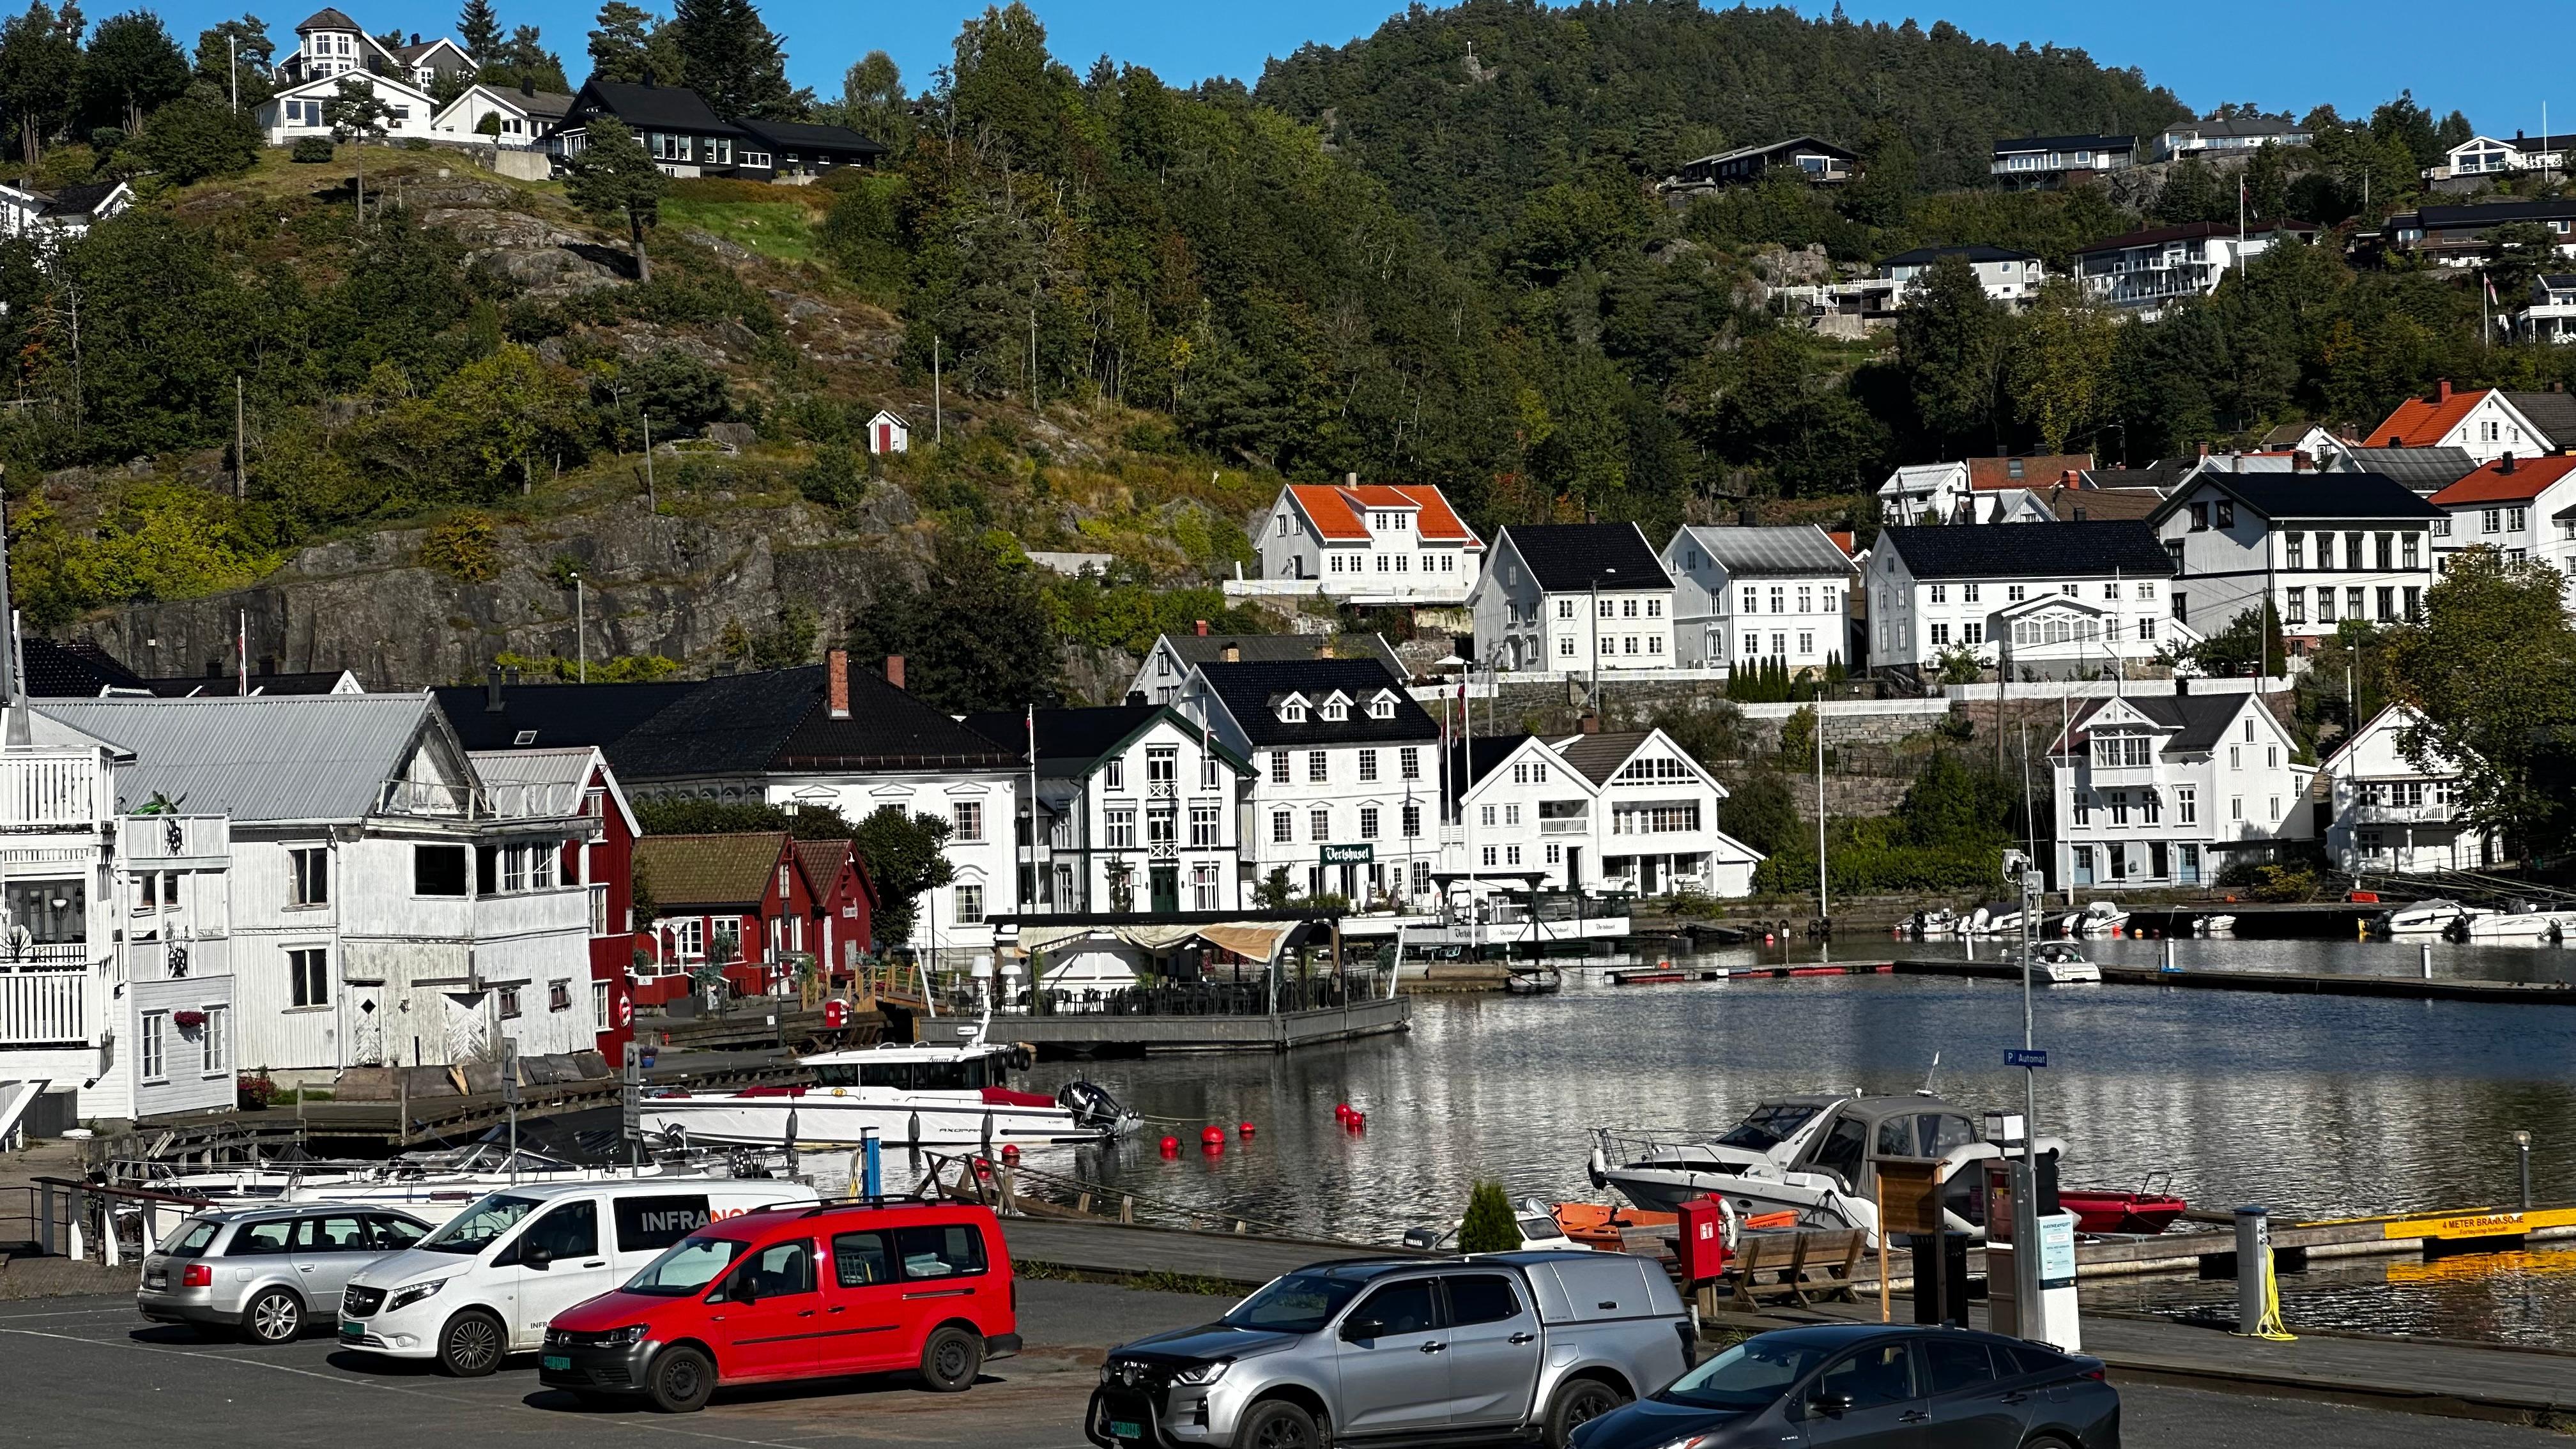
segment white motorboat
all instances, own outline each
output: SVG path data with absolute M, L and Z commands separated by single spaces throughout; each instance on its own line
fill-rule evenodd
M 1960 928 L 1961 922 L 1956 912 L 1946 907 L 1916 912 L 1908 924 L 1913 933 L 1920 937 L 1942 936 L 1956 933 Z
M 1740 1123 L 1715 1139 L 1662 1139 L 1598 1130 L 1588 1172 L 1595 1186 L 1614 1188 L 1642 1211 L 1677 1212 L 1683 1201 L 1714 1194 L 1742 1217 L 1793 1211 L 1801 1222 L 1829 1228 L 1860 1228 L 1877 1241 L 1876 1164 L 1880 1158 L 1938 1157 L 1981 1140 L 1974 1114 L 1928 1094 L 1881 1096 L 1850 1093 L 1782 1097 L 1762 1102 Z M 1954 1231 L 1982 1235 L 1968 1192 L 1970 1174 L 1961 1173 L 1944 1203 Z M 2063 1140 L 2041 1136 L 2038 1151 L 2063 1156 Z
M 2045 942 L 2033 946 L 2028 968 L 2032 982 L 2039 984 L 2098 984 L 2103 980 L 2099 966 L 2087 960 L 2077 948 L 2064 942 Z
M 2130 919 L 2130 913 L 2112 901 L 2094 900 L 2082 911 L 2069 916 L 2065 921 L 2064 932 L 2067 936 L 2103 937 L 2116 935 Z
M 1962 929 L 1964 934 L 1981 937 L 1996 937 L 2018 935 L 2021 929 L 2022 912 L 2019 905 L 2011 902 L 1996 902 L 1977 907 L 1970 915 Z
M 2211 936 L 2232 934 L 2238 917 L 2231 914 L 2197 917 L 2193 923 L 2193 934 L 2200 936 Z
M 2444 932 L 2453 939 L 2481 942 L 2538 944 L 2561 941 L 2571 925 L 2576 925 L 2576 912 L 2540 910 L 2528 902 L 2517 902 L 2514 910 L 2465 914 L 2454 919 Z
M 982 1024 L 962 1028 L 956 1044 L 890 1044 L 809 1055 L 798 1062 L 818 1079 L 811 1086 L 764 1086 L 717 1092 L 664 1091 L 644 1096 L 640 1117 L 647 1136 L 668 1145 L 737 1144 L 823 1149 L 858 1145 L 869 1127 L 888 1147 L 1074 1143 L 1098 1141 L 1133 1129 L 1140 1119 L 1120 1107 L 1105 1089 L 1087 1081 L 1072 1081 L 1053 1096 L 1014 1089 L 1010 1073 L 1031 1065 L 1028 1048 L 986 1042 Z
M 2397 907 L 2381 914 L 2376 923 L 2384 935 L 2399 936 L 2441 934 L 2456 921 L 2470 914 L 2490 914 L 2448 899 L 2437 898 Z

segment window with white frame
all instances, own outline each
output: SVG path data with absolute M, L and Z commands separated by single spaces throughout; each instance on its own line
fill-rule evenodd
M 1219 877 L 1217 866 L 1201 864 L 1192 867 L 1191 884 L 1194 910 L 1210 911 L 1222 908 L 1217 894 Z
M 1418 802 L 1408 801 L 1400 809 L 1400 826 L 1403 837 L 1408 840 L 1418 839 L 1421 835 L 1422 815 L 1421 807 Z
M 1307 756 L 1308 765 L 1307 778 L 1309 783 L 1327 783 L 1329 779 L 1329 752 L 1322 750 L 1311 750 Z
M 169 1015 L 166 1011 L 146 1011 L 140 1017 L 139 1067 L 141 1079 L 149 1084 L 168 1080 L 167 1048 L 166 1043 Z
M 1107 807 L 1103 812 L 1103 847 L 1110 849 L 1134 849 L 1137 843 L 1137 812 L 1133 805 Z
M 1399 777 L 1404 780 L 1412 781 L 1421 779 L 1420 749 L 1416 747 L 1403 747 L 1398 751 L 1399 759 Z
M 558 978 L 549 982 L 548 993 L 548 1006 L 550 1012 L 561 1012 L 570 1010 L 572 998 L 569 978 Z
M 2189 825 L 2197 823 L 2197 803 L 2196 786 L 2177 786 L 2173 792 L 2177 824 Z
M 1329 842 L 1332 834 L 1330 807 L 1319 806 L 1309 809 L 1309 839 L 1314 842 Z
M 952 838 L 956 843 L 979 843 L 984 841 L 984 804 L 978 801 L 959 801 L 952 804 L 954 828 Z
M 1272 812 L 1271 825 L 1271 839 L 1274 844 L 1291 844 L 1294 839 L 1294 819 L 1292 810 L 1280 809 Z
M 201 1070 L 205 1076 L 219 1076 L 231 1071 L 231 1037 L 229 1004 L 211 1003 L 204 1007 L 205 1021 L 202 1030 L 203 1049 Z
M 1195 805 L 1190 806 L 1190 846 L 1199 849 L 1217 848 L 1220 844 L 1220 814 L 1217 805 Z
M 1105 763 L 1103 774 L 1103 787 L 1109 790 L 1121 790 L 1125 788 L 1124 779 L 1124 759 L 1113 758 Z
M 984 918 L 984 888 L 979 884 L 962 884 L 953 888 L 952 897 L 954 919 L 957 924 L 964 925 L 980 924 Z
M 1269 754 L 1270 781 L 1275 784 L 1286 784 L 1290 782 L 1291 774 L 1291 752 L 1284 750 L 1273 750 Z
M 1374 840 L 1378 838 L 1380 813 L 1377 806 L 1362 806 L 1358 812 L 1360 838 L 1364 840 Z
M 1363 783 L 1376 781 L 1378 777 L 1378 752 L 1373 749 L 1363 749 L 1357 752 L 1358 766 L 1358 779 Z
M 599 1028 L 605 1030 L 613 1026 L 611 1015 L 611 985 L 606 982 L 593 982 L 590 989 L 592 1021 Z
M 327 1006 L 331 997 L 327 949 L 315 947 L 290 949 L 285 953 L 290 981 L 289 999 L 291 1008 L 313 1008 Z

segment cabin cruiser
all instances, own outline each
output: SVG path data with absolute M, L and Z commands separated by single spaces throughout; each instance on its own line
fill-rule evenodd
M 2022 927 L 2022 910 L 2018 904 L 2010 902 L 1996 902 L 1977 907 L 1970 915 L 1962 928 L 1963 933 L 1972 936 L 1994 937 L 2018 935 Z
M 2448 899 L 2436 898 L 2397 907 L 2381 914 L 2375 923 L 2384 934 L 2398 936 L 2439 934 L 2465 916 L 2489 913 Z
M 1030 1048 L 987 1042 L 982 1024 L 962 1027 L 956 1044 L 887 1044 L 807 1055 L 798 1062 L 817 1077 L 812 1086 L 763 1086 L 716 1092 L 663 1091 L 645 1094 L 640 1113 L 644 1132 L 667 1145 L 719 1143 L 794 1146 L 803 1149 L 856 1146 L 870 1127 L 888 1146 L 955 1146 L 1094 1142 L 1132 1130 L 1138 1121 L 1097 1084 L 1074 1080 L 1052 1097 L 1013 1088 L 1011 1074 L 1033 1064 Z
M 1856 1093 L 1785 1096 L 1761 1102 L 1740 1123 L 1712 1140 L 1657 1140 L 1598 1129 L 1589 1169 L 1594 1186 L 1613 1188 L 1647 1212 L 1678 1212 L 1682 1202 L 1709 1195 L 1722 1198 L 1740 1218 L 1792 1211 L 1800 1223 L 1819 1227 L 1863 1229 L 1875 1245 L 1877 1234 L 1877 1163 L 1880 1159 L 1938 1157 L 1981 1140 L 1976 1118 L 1968 1110 L 1927 1094 L 1878 1096 Z M 1981 1214 L 1970 1194 L 1970 1173 L 1954 1176 L 1944 1200 L 1951 1230 L 1982 1235 Z M 2063 1157 L 2063 1140 L 2041 1136 L 2036 1145 L 2041 1154 Z
M 2514 903 L 2512 910 L 2466 913 L 2453 919 L 2444 929 L 2444 934 L 2454 940 L 2474 941 L 2538 943 L 2560 941 L 2570 926 L 2576 924 L 2576 912 L 2543 910 L 2526 901 Z
M 2193 935 L 2206 937 L 2232 934 L 2238 919 L 2234 914 L 2220 914 L 2195 918 L 2192 925 Z
M 2099 966 L 2087 960 L 2077 948 L 2064 942 L 2045 942 L 2033 946 L 2028 964 L 2028 974 L 2034 984 L 2099 984 L 2103 979 Z
M 2063 934 L 2069 936 L 2099 937 L 2115 935 L 2129 922 L 2130 914 L 2112 901 L 2097 900 L 2090 903 L 2083 911 L 2071 914 L 2064 919 Z
M 1919 937 L 1945 936 L 1956 933 L 1960 928 L 1960 919 L 1955 911 L 1945 907 L 1915 912 L 1906 922 L 1907 929 Z

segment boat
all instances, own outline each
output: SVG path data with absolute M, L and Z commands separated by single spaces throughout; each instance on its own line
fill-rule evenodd
M 1588 1172 L 1595 1187 L 1614 1189 L 1637 1208 L 1650 1213 L 1679 1213 L 1681 1202 L 1698 1197 L 1722 1197 L 1742 1220 L 1789 1212 L 1801 1226 L 1862 1229 L 1874 1246 L 1877 1236 L 1877 1160 L 1937 1156 L 1981 1140 L 1978 1114 L 1929 1094 L 1873 1095 L 1856 1092 L 1783 1096 L 1762 1101 L 1740 1122 L 1715 1138 L 1669 1138 L 1597 1129 Z M 1944 1205 L 1951 1230 L 1982 1236 L 1981 1211 L 1964 1174 L 1953 1181 Z M 2063 1157 L 2063 1140 L 2042 1136 L 2036 1150 Z
M 1552 966 L 1542 966 L 1534 968 L 1515 967 L 1510 970 L 1503 983 L 1503 989 L 1508 994 L 1525 996 L 1554 994 L 1562 990 L 1563 980 L 1562 972 Z
M 2238 918 L 2233 913 L 2196 917 L 2191 928 L 2195 936 L 2211 936 L 2232 934 Z
M 2033 945 L 2028 965 L 2029 976 L 2034 983 L 2051 985 L 2099 983 L 2102 979 L 2100 968 L 2086 959 L 2076 947 L 2064 942 L 2045 942 Z
M 1973 936 L 1992 937 L 2016 935 L 2021 931 L 2022 909 L 2017 903 L 1999 901 L 1980 906 L 1970 913 L 1962 933 Z
M 1011 1074 L 1032 1064 L 1030 1048 L 986 1041 L 986 1022 L 960 1028 L 956 1044 L 888 1044 L 818 1053 L 797 1059 L 817 1080 L 811 1086 L 759 1086 L 719 1092 L 663 1091 L 644 1095 L 639 1118 L 648 1137 L 673 1148 L 701 1144 L 793 1145 L 800 1150 L 856 1146 L 870 1127 L 885 1145 L 948 1146 L 1098 1142 L 1134 1130 L 1140 1119 L 1121 1108 L 1105 1089 L 1089 1081 L 1071 1081 L 1053 1096 L 1014 1089 Z
M 2393 936 L 2441 934 L 2456 920 L 2476 910 L 2449 899 L 2437 898 L 2397 907 L 2382 913 L 2375 921 L 2381 933 Z
M 1661 962 L 1655 967 L 1613 971 L 1607 974 L 1616 986 L 1683 983 L 1693 979 L 1692 973 L 1671 967 L 1668 962 Z
M 1907 929 L 1917 937 L 1945 936 L 1956 933 L 1960 928 L 1960 919 L 1956 912 L 1947 907 L 1915 912 L 1908 920 Z
M 2510 943 L 2559 942 L 2576 922 L 2576 912 L 2543 910 L 2527 902 L 2515 902 L 2512 910 L 2467 913 L 2453 919 L 2443 933 L 2453 940 Z
M 2109 901 L 2097 900 L 2088 904 L 2084 910 L 2068 917 L 2063 934 L 2070 936 L 2100 937 L 2117 935 L 2130 919 L 2130 913 Z
M 2155 1180 L 2166 1175 L 2158 1174 L 2138 1191 L 2061 1187 L 2057 1195 L 2060 1208 L 2077 1216 L 2077 1232 L 2097 1236 L 2162 1234 L 2184 1215 L 2188 1205 L 2181 1197 L 2155 1190 Z

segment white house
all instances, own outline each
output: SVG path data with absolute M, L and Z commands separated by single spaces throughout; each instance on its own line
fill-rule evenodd
M 2576 341 L 2576 274 L 2553 273 L 2536 276 L 2531 282 L 2525 304 L 2514 315 L 2514 331 L 2524 340 L 2562 344 Z
M 1450 506 L 1438 488 L 1425 484 L 1361 484 L 1353 473 L 1338 485 L 1287 485 L 1259 525 L 1255 545 L 1262 582 L 1299 581 L 1309 586 L 1299 591 L 1363 601 L 1458 604 L 1465 601 L 1477 583 L 1485 545 Z M 1264 592 L 1230 587 L 1231 592 Z
M 1127 692 L 1126 703 L 1171 704 L 1180 698 L 1191 671 L 1199 665 L 1218 663 L 1270 663 L 1339 658 L 1367 658 L 1379 661 L 1398 684 L 1409 682 L 1410 674 L 1382 635 L 1289 634 L 1285 635 L 1210 634 L 1206 621 L 1197 621 L 1196 633 L 1160 635 L 1149 650 Z
M 2494 230 L 2507 225 L 2536 225 L 2556 234 L 2555 252 L 2561 257 L 2576 258 L 2576 198 L 2544 197 L 2537 199 L 2497 200 L 2482 198 L 2468 205 L 2428 205 L 2389 216 L 2383 228 L 2391 252 L 2415 255 L 2435 265 L 2457 269 L 2483 268 L 2495 254 Z
M 2528 136 L 2518 130 L 2510 139 L 2476 135 L 2447 149 L 2441 161 L 2422 170 L 2427 181 L 2504 176 L 2536 171 L 2551 173 L 2562 172 L 2571 138 L 2564 135 Z
M 2317 768 L 2296 763 L 2297 741 L 2260 698 L 2252 693 L 2185 694 L 2117 697 L 2085 704 L 2070 730 L 2052 749 L 2057 829 L 2052 877 L 2058 889 L 2079 892 L 2104 887 L 2147 889 L 2208 884 L 2234 859 L 2267 860 L 2279 856 L 2284 842 L 2314 839 L 2314 812 L 2307 801 Z
M 2177 489 L 2147 520 L 2173 559 L 2172 617 L 2205 635 L 2221 632 L 2268 597 L 2276 605 L 2281 633 L 2293 651 L 2304 653 L 2350 618 L 2385 623 L 2414 619 L 2433 580 L 2432 530 L 2444 511 L 2395 480 L 2368 473 L 2230 472 L 2207 470 Z
M 2433 494 L 2428 501 L 2446 515 L 2432 521 L 2431 542 L 2437 567 L 2451 554 L 2470 547 L 2493 547 L 2509 559 L 2540 559 L 2565 572 L 2576 568 L 2576 454 L 2521 458 L 2509 452 Z
M 2036 136 L 1998 140 L 1990 152 L 1990 174 L 2008 189 L 2051 189 L 2091 178 L 2105 172 L 2130 169 L 2137 161 L 2137 136 L 2132 134 Z
M 1597 669 L 1656 669 L 1673 667 L 1673 584 L 1661 561 L 1635 524 L 1510 525 L 1501 531 L 1484 577 L 1469 600 L 1478 663 L 1501 670 L 1587 672 Z
M 2213 294 L 2229 272 L 2277 244 L 2313 242 L 2318 230 L 2312 223 L 2284 219 L 2249 220 L 2242 232 L 2233 223 L 2199 222 L 2148 229 L 2111 238 L 2080 249 L 2075 256 L 2077 276 L 2090 295 L 2114 307 L 2133 310 L 2150 321 L 2176 299 Z
M 325 7 L 297 25 L 298 47 L 276 63 L 278 78 L 292 85 L 354 72 L 375 71 L 386 75 L 410 76 L 400 57 L 353 19 L 334 7 Z
M 428 696 L 354 694 L 175 699 L 122 697 L 42 702 L 39 714 L 122 747 L 135 762 L 117 773 L 118 805 L 130 811 L 158 798 L 230 818 L 228 901 L 180 898 L 199 938 L 221 929 L 234 983 L 234 1055 L 241 1065 L 327 1080 L 345 1066 L 450 1063 L 490 1056 L 504 1035 L 529 1054 L 586 1051 L 596 1046 L 588 890 L 556 869 L 568 845 L 590 839 L 600 822 L 582 812 L 581 796 L 497 798 L 484 787 L 447 719 Z
M 45 193 L 0 183 L 0 236 L 12 237 L 32 235 L 49 240 L 69 240 L 85 236 L 92 225 L 128 210 L 136 200 L 131 186 L 123 180 L 74 184 Z
M 1238 834 L 1253 766 L 1242 754 L 1215 740 L 1211 731 L 1162 704 L 975 713 L 963 722 L 998 743 L 1026 750 L 1035 732 L 1038 822 L 1035 885 L 1025 909 L 1037 913 L 1168 913 L 1238 909 L 1243 897 Z
M 2455 789 L 2466 771 L 2435 751 L 2421 770 L 2406 756 L 2403 737 L 2422 723 L 2410 706 L 2390 705 L 2352 734 L 2320 767 L 2330 780 L 2332 817 L 2326 833 L 2327 854 L 2337 869 L 2350 874 L 2415 874 L 2484 869 L 2498 862 L 2501 853 L 2496 832 L 2463 819 Z
M 1689 667 L 1730 666 L 1772 657 L 1784 661 L 1792 671 L 1824 670 L 1830 661 L 1846 658 L 1847 596 L 1857 574 L 1853 561 L 1825 532 L 1812 525 L 1772 527 L 1685 525 L 1665 545 L 1660 558 L 1674 580 L 1674 638 L 1678 662 Z
M 909 452 L 909 423 L 902 415 L 890 409 L 880 409 L 867 423 L 868 448 L 871 453 L 879 456 Z
M 2448 379 L 2439 379 L 2431 396 L 2407 398 L 2360 440 L 2366 444 L 2390 449 L 2446 447 L 2462 449 L 2476 464 L 2492 463 L 2509 451 L 2525 457 L 2576 444 L 2576 438 L 2553 438 L 2553 430 L 2529 415 L 2533 407 L 2547 409 L 2550 394 L 2511 394 L 2499 389 L 2454 391 Z
M 574 99 L 568 95 L 517 88 L 477 84 L 468 87 L 433 117 L 432 128 L 442 137 L 464 140 L 482 139 L 506 148 L 528 149 L 542 147 L 546 133 L 566 116 Z
M 1177 706 L 1192 724 L 1205 726 L 1217 745 L 1254 765 L 1249 815 L 1241 850 L 1247 878 L 1256 885 L 1283 869 L 1290 887 L 1308 894 L 1339 894 L 1354 903 L 1427 903 L 1440 850 L 1440 726 L 1372 659 L 1319 659 L 1295 662 L 1206 664 L 1194 669 Z
M 2181 121 L 2168 126 L 2155 140 L 2157 161 L 2203 158 L 2213 159 L 2245 155 L 2265 145 L 2307 146 L 2313 135 L 2286 115 L 2275 117 L 2251 113 L 2233 116 Z
M 1729 792 L 1662 731 L 1585 733 L 1551 741 L 1528 735 L 1454 741 L 1448 751 L 1448 788 L 1455 800 L 1441 874 L 1472 893 L 1485 880 L 1499 888 L 1654 894 L 1687 891 L 1723 897 L 1745 897 L 1761 855 L 1720 829 L 1721 807 Z
M 2137 519 L 2106 519 L 2012 528 L 1941 526 L 1891 527 L 1881 531 L 1866 573 L 1872 667 L 1930 665 L 1961 651 L 2013 678 L 2072 677 L 2115 670 L 2155 658 L 2175 636 L 2163 590 L 2174 566 L 2150 525 Z
M 2095 463 L 2090 454 L 1977 457 L 1958 462 L 1898 466 L 1877 490 L 1885 519 L 1900 524 L 1992 521 L 1990 502 L 1979 496 L 2063 484 L 2083 486 Z
M 428 138 L 441 136 L 433 121 L 439 109 L 428 93 L 401 80 L 361 69 L 320 76 L 283 89 L 253 110 L 254 120 L 272 146 L 284 146 L 308 136 L 331 137 L 335 131 L 327 115 L 327 104 L 339 95 L 342 84 L 354 82 L 369 87 L 388 109 L 379 134 L 385 139 Z
M 1879 265 L 1880 275 L 1908 289 L 1924 278 L 1936 263 L 1948 256 L 1965 259 L 1987 298 L 2016 313 L 2027 307 L 2047 277 L 2045 262 L 2033 254 L 1985 244 L 1923 246 L 1884 258 Z

